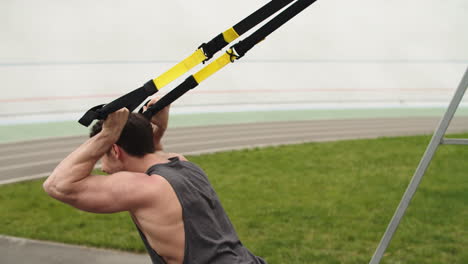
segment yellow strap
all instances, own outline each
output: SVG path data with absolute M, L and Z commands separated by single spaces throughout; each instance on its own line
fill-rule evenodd
M 178 78 L 191 69 L 207 59 L 202 49 L 199 49 L 191 55 L 164 73 L 153 80 L 156 87 L 159 90 L 176 79 Z M 205 79 L 218 70 L 223 67 L 230 62 L 229 55 L 226 57 L 228 58 L 226 63 L 224 61 L 227 54 L 222 56 L 215 61 L 199 71 L 196 75 L 200 77 L 201 81 Z M 233 29 L 235 28 L 231 28 L 223 32 L 223 38 L 228 44 L 239 37 L 238 33 Z M 219 69 L 213 65 L 220 65 L 224 63 Z M 216 69 L 211 74 L 208 69 Z
M 239 34 L 233 29 L 235 28 L 231 28 L 223 32 L 223 37 L 226 42 L 229 43 L 233 41 L 239 37 Z
M 188 57 L 158 77 L 152 80 L 157 88 L 159 90 L 185 73 L 194 67 L 202 62 L 207 59 L 204 53 L 201 49 L 199 49 Z
M 225 54 L 219 57 L 208 65 L 193 75 L 198 84 L 199 84 L 213 74 L 231 62 L 231 56 L 227 53 L 225 53 Z M 227 52 L 232 53 L 232 51 L 230 48 Z

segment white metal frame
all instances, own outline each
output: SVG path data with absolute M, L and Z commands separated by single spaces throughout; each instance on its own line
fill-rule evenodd
M 468 68 L 467 68 L 463 77 L 447 110 L 433 136 L 406 190 L 395 213 L 388 226 L 369 264 L 378 264 L 383 256 L 393 236 L 397 229 L 399 224 L 421 181 L 439 145 L 444 144 L 468 145 L 468 139 L 448 139 L 444 138 L 447 129 L 463 97 L 468 86 Z

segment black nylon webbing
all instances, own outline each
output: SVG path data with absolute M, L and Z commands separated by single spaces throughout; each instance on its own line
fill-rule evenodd
M 298 0 L 267 23 L 244 40 L 233 46 L 233 48 L 239 56 L 236 59 L 240 58 L 254 46 L 284 24 L 316 1 L 317 0 Z M 171 91 L 170 93 L 163 97 L 148 109 L 145 115 L 148 119 L 159 111 L 173 102 L 189 90 L 184 82 Z M 196 85 L 189 89 L 192 89 L 198 85 L 194 79 Z M 172 95 L 168 95 L 172 93 L 175 93 Z
M 233 27 L 238 34 L 241 35 L 251 29 L 255 26 L 283 8 L 290 3 L 295 0 L 273 0 L 268 3 L 235 25 Z
M 317 0 L 298 0 L 286 9 L 279 14 L 273 18 L 263 26 L 247 37 L 242 41 L 233 46 L 234 49 L 239 56 L 240 57 L 244 56 L 247 51 L 248 51 L 265 38 L 284 24 L 302 11 Z
M 85 126 L 89 126 L 94 119 L 105 119 L 107 115 L 121 108 L 126 107 L 131 111 L 132 111 L 149 96 L 157 92 L 156 87 L 150 81 L 143 87 L 141 87 L 119 98 L 105 105 L 98 105 L 88 110 L 79 121 L 79 123 Z M 269 17 L 295 0 L 272 0 L 250 15 L 238 23 L 233 27 L 237 34 L 241 35 Z M 205 43 L 200 46 L 208 60 L 216 53 L 229 44 L 225 41 L 222 33 L 221 33 L 207 43 Z M 153 85 L 154 90 L 150 90 L 146 89 L 148 85 Z
M 165 107 L 169 105 L 180 97 L 188 91 L 196 87 L 198 84 L 194 78 L 193 76 L 190 76 L 182 83 L 167 94 L 164 96 L 154 104 L 147 109 L 143 114 L 147 119 L 152 119 L 150 118 Z
M 130 92 L 107 104 L 103 105 L 99 105 L 94 107 L 89 110 L 80 118 L 79 123 L 85 126 L 89 126 L 95 119 L 101 120 L 107 118 L 108 115 L 120 109 L 125 107 L 131 111 L 135 110 L 146 98 L 152 95 L 157 92 L 157 90 L 152 79 L 143 86 Z
M 239 36 L 243 34 L 286 6 L 295 0 L 272 0 L 241 21 L 235 25 L 233 27 Z M 201 45 L 205 54 L 209 60 L 212 56 L 216 53 L 225 47 L 229 44 L 224 40 L 222 32 L 214 38 L 208 42 Z

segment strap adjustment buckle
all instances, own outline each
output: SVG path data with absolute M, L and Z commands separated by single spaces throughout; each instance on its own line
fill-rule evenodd
M 207 51 L 207 43 L 203 43 L 197 48 L 202 50 L 206 58 L 203 62 L 202 60 L 202 64 L 204 64 L 213 57 L 213 54 L 209 54 Z
M 234 48 L 230 48 L 232 49 L 228 49 L 226 52 L 230 57 L 230 59 L 231 63 L 232 63 L 237 60 L 241 58 L 241 57 L 236 51 Z

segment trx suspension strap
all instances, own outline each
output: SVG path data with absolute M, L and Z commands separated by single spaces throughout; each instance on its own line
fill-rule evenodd
M 248 51 L 265 38 L 292 18 L 316 1 L 317 0 L 297 0 L 297 1 L 284 10 L 259 29 L 243 40 L 239 42 L 226 51 L 225 55 L 222 55 L 202 69 L 189 77 L 182 83 L 167 94 L 146 110 L 143 114 L 145 117 L 149 119 L 159 111 L 173 102 L 188 91 L 194 88 L 204 80 L 228 64 L 243 57 Z M 139 112 L 143 112 L 141 108 Z
M 99 105 L 94 107 L 87 111 L 79 121 L 79 123 L 85 126 L 89 126 L 93 120 L 97 119 L 101 120 L 106 118 L 108 114 L 112 113 L 121 108 L 125 107 L 132 111 L 136 109 L 146 98 L 154 94 L 171 82 L 178 78 L 197 65 L 212 58 L 213 55 L 243 34 L 295 0 L 272 0 L 262 7 L 229 29 L 218 35 L 207 43 L 203 43 L 194 53 L 158 77 L 145 83 L 143 86 L 107 104 Z

